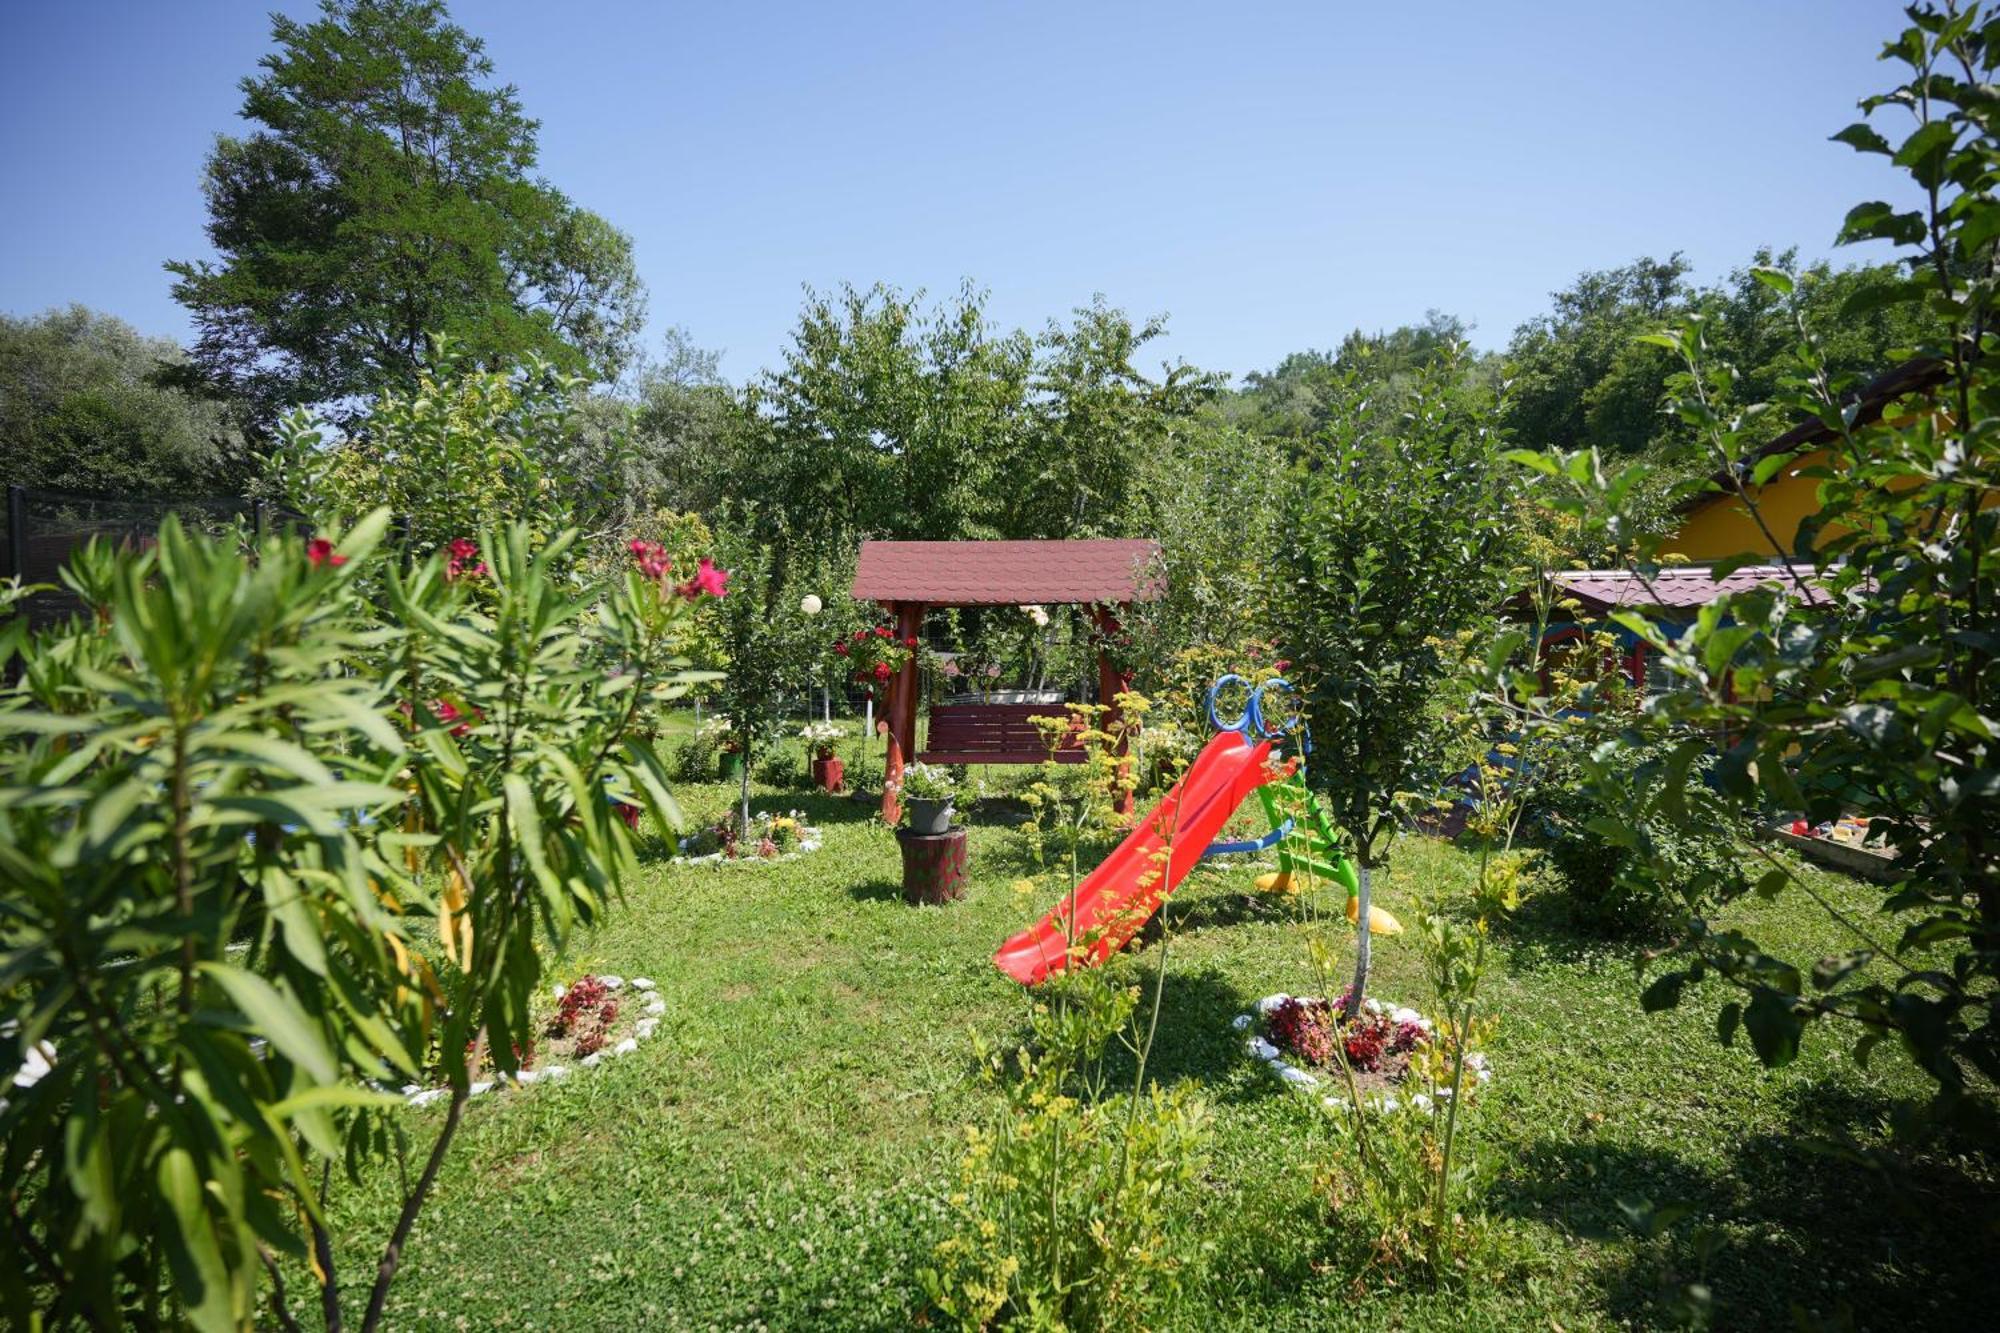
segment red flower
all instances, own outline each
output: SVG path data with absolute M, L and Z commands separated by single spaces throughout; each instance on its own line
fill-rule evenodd
M 873 673 L 876 679 L 884 681 L 888 680 L 892 673 L 890 665 L 886 662 L 878 662 L 873 669 Z
M 1280 659 L 1274 663 L 1274 669 L 1282 673 L 1292 665 L 1289 659 Z
M 487 567 L 483 561 L 468 565 L 478 553 L 478 544 L 469 538 L 459 537 L 449 543 L 445 574 L 447 581 L 455 581 L 462 577 L 475 577 L 485 574 Z
M 845 642 L 836 642 L 833 649 L 836 654 L 845 657 L 850 655 L 850 646 Z
M 918 640 L 913 636 L 907 637 L 904 641 L 904 648 L 914 651 L 918 648 Z
M 462 737 L 468 733 L 472 724 L 471 721 L 459 721 L 464 716 L 450 701 L 439 699 L 434 704 L 433 710 L 440 722 L 450 725 L 451 734 L 455 737 Z M 481 716 L 475 708 L 472 712 L 475 717 Z
M 710 558 L 701 558 L 696 575 L 678 587 L 679 595 L 688 600 L 694 600 L 705 595 L 719 598 L 726 595 L 726 584 L 730 573 L 716 567 Z
M 307 558 L 313 567 L 331 566 L 336 567 L 346 564 L 348 558 L 335 552 L 329 539 L 322 538 L 312 538 L 307 544 Z
M 892 638 L 893 634 L 890 628 L 886 626 L 877 626 L 874 630 L 875 637 L 886 639 Z
M 634 538 L 628 545 L 628 549 L 634 557 L 646 555 L 648 548 L 648 544 L 642 540 Z

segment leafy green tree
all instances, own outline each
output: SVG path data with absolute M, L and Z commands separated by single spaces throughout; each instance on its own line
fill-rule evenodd
M 925 312 L 913 297 L 879 286 L 865 291 L 847 287 L 834 296 L 810 295 L 782 369 L 767 375 L 755 394 L 764 430 L 744 463 L 769 531 L 818 532 L 827 541 L 855 546 L 863 533 L 896 538 L 950 538 L 988 534 L 982 510 L 1012 436 L 1021 429 L 1031 348 L 1023 334 L 1000 335 L 986 321 L 983 294 L 964 288 L 954 301 Z
M 803 597 L 824 584 L 813 572 L 780 560 L 773 544 L 760 539 L 756 514 L 739 510 L 720 526 L 717 558 L 728 573 L 728 595 L 718 606 L 715 627 L 727 665 L 716 695 L 717 705 L 730 719 L 732 736 L 741 752 L 740 818 L 744 836 L 750 829 L 749 787 L 757 753 L 782 732 L 781 707 L 786 699 L 798 696 L 820 679 L 830 643 L 821 625 L 801 608 Z
M 1250 432 L 1290 441 L 1299 449 L 1328 427 L 1350 393 L 1350 380 L 1356 378 L 1389 391 L 1376 395 L 1378 409 L 1392 415 L 1412 376 L 1451 356 L 1476 374 L 1486 363 L 1466 355 L 1462 349 L 1471 334 L 1470 326 L 1456 317 L 1433 308 L 1421 323 L 1370 334 L 1357 329 L 1349 333 L 1334 352 L 1316 350 L 1290 354 L 1270 372 L 1251 372 L 1241 390 L 1223 401 L 1224 415 Z
M 634 497 L 685 511 L 715 514 L 735 495 L 738 465 L 742 462 L 749 433 L 746 399 L 720 375 L 718 354 L 695 345 L 684 329 L 667 329 L 658 358 L 646 360 L 631 377 L 630 398 L 633 404 L 629 447 L 625 453 L 626 488 Z
M 145 337 L 121 320 L 76 305 L 25 319 L 0 315 L 0 440 L 6 443 L 0 482 L 127 498 L 239 494 L 253 468 L 238 412 L 230 404 L 193 395 L 160 383 L 161 372 L 185 364 L 185 352 L 171 340 Z
M 1576 449 L 1592 444 L 1614 453 L 1635 454 L 1644 450 L 1660 431 L 1663 390 L 1674 365 L 1660 350 L 1640 343 L 1637 337 L 1687 305 L 1689 262 L 1678 252 L 1661 261 L 1646 256 L 1620 268 L 1582 273 L 1570 288 L 1552 294 L 1551 312 L 1520 327 L 1506 351 L 1511 374 L 1507 424 L 1516 438 L 1538 446 Z
M 1498 403 L 1491 390 L 1468 383 L 1461 355 L 1446 355 L 1413 377 L 1406 411 L 1386 430 L 1378 426 L 1359 384 L 1352 382 L 1332 423 L 1297 474 L 1271 565 L 1270 602 L 1281 645 L 1301 682 L 1314 745 L 1311 782 L 1326 791 L 1328 812 L 1348 840 L 1360 872 L 1360 930 L 1352 1004 L 1363 999 L 1369 964 L 1368 914 L 1371 870 L 1383 864 L 1409 796 L 1436 782 L 1447 734 L 1434 701 L 1441 687 L 1459 671 L 1463 637 L 1490 617 L 1510 590 L 1511 472 L 1498 460 Z
M 1052 321 L 1036 344 L 1024 428 L 1008 437 L 1010 448 L 997 461 L 988 498 L 988 523 L 999 535 L 1021 538 L 1076 538 L 1126 535 L 1135 520 L 1136 481 L 1153 455 L 1168 444 L 1170 431 L 1219 393 L 1222 378 L 1179 363 L 1167 366 L 1156 382 L 1135 365 L 1141 350 L 1167 332 L 1163 317 L 1138 324 L 1100 298 L 1074 311 L 1068 327 Z
M 262 59 L 262 74 L 243 80 L 243 116 L 258 128 L 246 138 L 221 137 L 205 169 L 209 237 L 219 259 L 171 263 L 175 294 L 198 326 L 189 377 L 249 399 L 266 426 L 287 406 L 337 402 L 414 382 L 433 336 L 447 337 L 485 365 L 513 365 L 537 355 L 570 372 L 613 378 L 629 356 L 644 304 L 627 237 L 535 176 L 537 123 L 525 117 L 513 86 L 495 86 L 482 42 L 448 20 L 442 0 L 323 0 L 321 17 L 309 23 L 274 15 L 275 51 Z
M 1610 456 L 1642 456 L 1667 466 L 1689 454 L 1695 436 L 1667 408 L 1669 381 L 1681 367 L 1677 357 L 1642 337 L 1668 323 L 1698 318 L 1709 325 L 1704 338 L 1714 359 L 1733 365 L 1737 402 L 1763 402 L 1778 389 L 1802 326 L 1816 339 L 1831 370 L 1869 377 L 1883 372 L 1930 335 L 1922 308 L 1892 299 L 1898 272 L 1892 265 L 1800 265 L 1795 249 L 1775 254 L 1766 247 L 1715 287 L 1694 286 L 1686 260 L 1678 253 L 1661 262 L 1645 257 L 1618 269 L 1582 274 L 1572 287 L 1554 295 L 1552 312 L 1519 328 L 1507 351 L 1511 383 L 1508 425 L 1515 437 L 1530 445 L 1571 451 L 1594 446 Z M 1755 277 L 1771 269 L 1788 274 L 1792 285 L 1781 294 Z
M 398 538 L 416 553 L 429 553 L 519 518 L 541 544 L 566 528 L 580 528 L 592 550 L 572 550 L 571 556 L 603 555 L 629 538 L 626 529 L 635 518 L 618 488 L 601 485 L 603 471 L 615 468 L 621 416 L 598 421 L 595 435 L 582 415 L 581 383 L 544 363 L 513 371 L 477 370 L 453 348 L 442 348 L 409 388 L 388 388 L 376 399 L 362 427 L 345 436 L 300 410 L 283 419 L 269 466 L 269 485 L 293 507 L 324 524 L 343 525 L 382 505 L 403 525 Z
M 738 485 L 759 497 L 766 530 L 851 550 L 864 535 L 904 539 L 1053 538 L 1124 533 L 1131 529 L 1135 478 L 1150 451 L 1162 446 L 1170 423 L 1190 415 L 1216 388 L 1216 378 L 1175 365 L 1156 383 L 1134 368 L 1135 354 L 1164 331 L 1159 320 L 1140 326 L 1100 301 L 1078 311 L 1069 325 L 1054 324 L 1039 338 L 998 331 L 985 316 L 984 295 L 966 286 L 950 301 L 925 310 L 921 298 L 879 287 L 810 298 L 782 369 L 767 375 L 752 393 L 758 419 L 746 439 Z
M 1693 790 L 1714 737 L 1727 738 L 1714 764 L 1714 787 L 1746 824 L 1797 810 L 1815 822 L 1856 815 L 1895 857 L 1879 913 L 1860 918 L 1832 906 L 1761 842 L 1741 849 L 1761 865 L 1760 893 L 1805 892 L 1851 939 L 1848 951 L 1816 960 L 1783 958 L 1698 910 L 1686 913 L 1669 968 L 1643 994 L 1647 1010 L 1672 1007 L 1689 989 L 1715 980 L 1736 989 L 1716 1028 L 1725 1043 L 1742 1030 L 1766 1066 L 1791 1063 L 1811 1027 L 1847 1027 L 1860 1061 L 1883 1043 L 1902 1050 L 1937 1083 L 1942 1110 L 1962 1107 L 1957 1094 L 2000 1073 L 2000 726 L 1993 721 L 2000 692 L 2000 506 L 2000 447 L 1988 425 L 2000 405 L 2000 378 L 1992 361 L 2000 207 L 1992 182 L 2000 154 L 2000 109 L 1989 91 L 2000 62 L 2000 17 L 1984 5 L 1915 6 L 1882 57 L 1908 67 L 1898 87 L 1860 103 L 1868 118 L 1833 137 L 1907 171 L 1918 208 L 1868 201 L 1847 214 L 1843 241 L 1885 240 L 1906 250 L 1896 282 L 1848 303 L 1906 305 L 1938 333 L 1924 348 L 1946 368 L 1940 388 L 1859 426 L 1846 408 L 1857 377 L 1835 372 L 1810 324 L 1784 377 L 1779 404 L 1812 413 L 1832 432 L 1831 464 L 1814 469 L 1822 511 L 1800 533 L 1802 569 L 1778 585 L 1719 597 L 1681 634 L 1636 610 L 1618 618 L 1648 640 L 1680 683 L 1613 738 L 1622 749 L 1671 745 L 1667 762 L 1642 768 L 1606 761 L 1593 773 L 1611 815 L 1596 824 L 1669 884 L 1672 869 L 1645 830 L 1651 820 L 1689 825 L 1704 807 Z M 1763 405 L 1737 410 L 1737 375 L 1713 355 L 1708 321 L 1649 335 L 1654 346 L 1682 361 L 1673 404 L 1710 468 L 1755 512 L 1754 485 L 1799 462 L 1795 454 L 1763 454 L 1769 416 Z M 1522 454 L 1522 461 L 1574 487 L 1581 513 L 1623 539 L 1626 563 L 1643 580 L 1654 570 L 1652 545 L 1622 519 L 1635 469 L 1606 473 L 1595 454 Z M 1800 279 L 1774 266 L 1753 275 L 1782 304 L 1799 300 Z M 1884 137 L 1876 112 L 1914 121 L 1898 143 Z

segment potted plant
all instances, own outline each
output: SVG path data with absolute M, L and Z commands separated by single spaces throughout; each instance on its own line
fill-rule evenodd
M 739 776 L 739 767 L 742 761 L 739 744 L 731 721 L 726 715 L 712 714 L 700 723 L 695 733 L 697 743 L 719 757 L 722 778 L 733 779 Z
M 830 793 L 838 793 L 844 790 L 842 761 L 836 756 L 835 745 L 845 734 L 845 728 L 839 724 L 830 722 L 809 722 L 798 733 L 806 748 L 810 763 L 811 780 L 817 788 Z
M 949 830 L 956 793 L 956 785 L 948 770 L 942 766 L 917 762 L 905 767 L 901 780 L 900 793 L 907 812 L 909 831 L 915 835 L 943 834 Z

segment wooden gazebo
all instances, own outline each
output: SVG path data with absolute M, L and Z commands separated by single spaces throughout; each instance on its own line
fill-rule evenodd
M 869 541 L 862 544 L 852 591 L 855 599 L 878 601 L 893 618 L 899 638 L 917 637 L 925 613 L 932 608 L 1069 604 L 1090 606 L 1107 638 L 1116 629 L 1121 609 L 1158 595 L 1157 543 L 1141 539 L 1107 540 L 947 541 Z M 957 764 L 1038 763 L 1050 757 L 1029 718 L 1053 711 L 1048 704 L 978 702 L 933 709 L 926 751 L 915 754 L 920 681 L 914 656 L 890 682 L 884 717 L 877 726 L 887 737 L 882 815 L 893 822 L 898 816 L 897 789 L 908 759 Z M 1129 686 L 1129 676 L 1100 651 L 1098 692 L 1108 706 Z

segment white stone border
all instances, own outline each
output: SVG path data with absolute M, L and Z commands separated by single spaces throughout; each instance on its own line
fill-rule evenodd
M 657 983 L 650 978 L 636 977 L 629 981 L 614 975 L 601 975 L 596 978 L 612 992 L 628 987 L 646 996 L 642 1006 L 643 1015 L 629 1036 L 611 1047 L 594 1052 L 578 1061 L 579 1068 L 595 1068 L 608 1059 L 634 1053 L 641 1042 L 654 1036 L 667 1007 L 664 998 L 657 993 Z M 572 1071 L 567 1066 L 554 1065 L 539 1069 L 527 1069 L 470 1084 L 468 1097 L 481 1096 L 497 1087 L 530 1085 L 542 1081 L 557 1081 L 567 1078 Z M 450 1087 L 423 1088 L 409 1083 L 400 1089 L 410 1107 L 421 1107 L 450 1096 Z M 554 998 L 560 1000 L 567 991 L 567 986 L 559 984 L 553 987 Z
M 820 851 L 822 844 L 822 830 L 805 824 L 802 811 L 793 810 L 784 812 L 784 816 L 792 819 L 798 824 L 799 842 L 796 849 L 774 857 L 757 856 L 753 848 L 750 853 L 728 858 L 721 850 L 698 857 L 686 856 L 686 848 L 696 835 L 678 839 L 676 845 L 678 863 L 684 865 L 774 865 L 796 860 L 801 856 Z
M 1290 1063 L 1273 1043 L 1260 1034 L 1252 1033 L 1246 1041 L 1246 1052 L 1264 1065 L 1266 1071 L 1283 1083 L 1306 1093 L 1321 1087 L 1322 1077 Z M 1287 1000 L 1296 998 L 1305 1003 L 1318 998 L 1277 993 L 1258 1000 L 1253 1013 L 1239 1014 L 1232 1022 L 1233 1031 L 1245 1032 Z M 1370 1013 L 1387 1013 L 1393 1023 L 1413 1022 L 1434 1037 L 1435 1026 L 1412 1008 L 1388 1006 L 1374 997 L 1364 998 L 1363 1005 Z M 1489 1081 L 1492 1075 L 1489 1060 L 1483 1052 L 1468 1053 L 1465 1066 L 1476 1074 L 1475 1088 Z M 1436 1087 L 1431 1094 L 1413 1093 L 1407 1103 L 1415 1110 L 1429 1110 L 1434 1099 L 1449 1099 L 1453 1091 L 1448 1087 Z M 1366 1100 L 1370 1109 L 1386 1112 L 1398 1111 L 1404 1103 L 1386 1092 Z M 1322 1097 L 1323 1105 L 1336 1110 L 1350 1105 L 1343 1092 Z
M 794 861 L 806 854 L 819 852 L 822 846 L 817 830 L 804 830 L 797 849 L 774 857 L 761 857 L 753 853 L 732 858 L 719 851 L 699 857 L 678 857 L 677 864 L 687 866 L 700 866 L 745 865 L 768 866 Z

